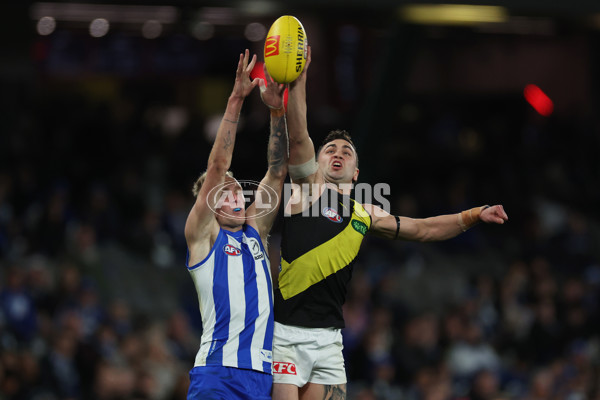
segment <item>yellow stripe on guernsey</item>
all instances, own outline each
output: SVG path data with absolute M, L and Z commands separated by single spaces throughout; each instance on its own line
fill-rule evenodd
M 371 224 L 370 216 L 359 203 L 353 201 L 354 207 L 350 223 L 336 236 L 306 253 L 289 263 L 282 258 L 281 272 L 279 276 L 279 285 L 283 298 L 286 300 L 304 291 L 314 284 L 319 282 L 349 265 L 358 254 L 363 239 Z

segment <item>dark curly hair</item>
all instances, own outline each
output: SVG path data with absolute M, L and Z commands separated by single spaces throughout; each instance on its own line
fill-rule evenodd
M 316 154 L 317 158 L 324 146 L 333 141 L 338 139 L 342 139 L 348 142 L 352 147 L 354 151 L 356 158 L 356 165 L 358 169 L 358 154 L 356 150 L 356 147 L 353 142 L 349 133 L 345 130 L 336 129 L 329 132 L 328 134 L 322 142 Z

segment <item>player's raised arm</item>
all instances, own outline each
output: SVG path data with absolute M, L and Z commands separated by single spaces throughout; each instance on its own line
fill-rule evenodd
M 247 222 L 256 227 L 266 247 L 266 239 L 276 217 L 280 203 L 283 184 L 287 175 L 289 154 L 288 137 L 283 96 L 285 85 L 279 84 L 272 79 L 265 68 L 265 82 L 259 82 L 262 102 L 270 109 L 270 130 L 267 154 L 268 164 L 268 170 L 258 189 L 255 202 L 249 208 L 247 214 L 248 218 Z
M 478 207 L 455 214 L 442 215 L 420 219 L 392 215 L 377 206 L 365 204 L 364 208 L 372 216 L 371 232 L 379 236 L 392 239 L 399 239 L 424 242 L 429 241 L 439 241 L 452 238 L 467 230 L 480 222 L 502 224 L 509 219 L 502 205 L 486 206 Z
M 309 135 L 307 124 L 306 83 L 307 77 L 307 73 L 311 60 L 311 47 L 308 45 L 307 58 L 303 71 L 297 79 L 290 84 L 289 88 L 287 110 L 287 121 L 289 133 L 290 151 L 290 158 L 289 173 L 290 177 L 294 183 L 313 183 L 317 170 L 315 159 L 315 150 L 314 145 Z
M 206 174 L 199 179 L 200 188 L 197 194 L 195 203 L 187 218 L 185 229 L 185 237 L 191 254 L 207 252 L 210 248 L 209 238 L 219 229 L 213 211 L 220 196 L 214 194 L 213 189 L 223 183 L 231 162 L 240 112 L 245 98 L 258 83 L 258 79 L 251 81 L 249 75 L 256 62 L 256 54 L 251 60 L 247 49 L 244 54 L 240 54 L 236 72 L 234 87 L 228 100 L 226 109 L 219 128 L 208 160 Z M 203 249 L 198 249 L 199 245 Z

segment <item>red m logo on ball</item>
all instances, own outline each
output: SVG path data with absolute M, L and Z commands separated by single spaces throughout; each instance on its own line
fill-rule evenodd
M 266 38 L 265 42 L 265 46 L 264 55 L 266 57 L 279 55 L 279 51 L 280 35 L 274 35 Z

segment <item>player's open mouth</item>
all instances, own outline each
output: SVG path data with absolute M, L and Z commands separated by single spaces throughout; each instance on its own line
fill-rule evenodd
M 342 168 L 342 164 L 343 163 L 336 161 L 332 163 L 332 167 L 335 169 L 338 169 Z

